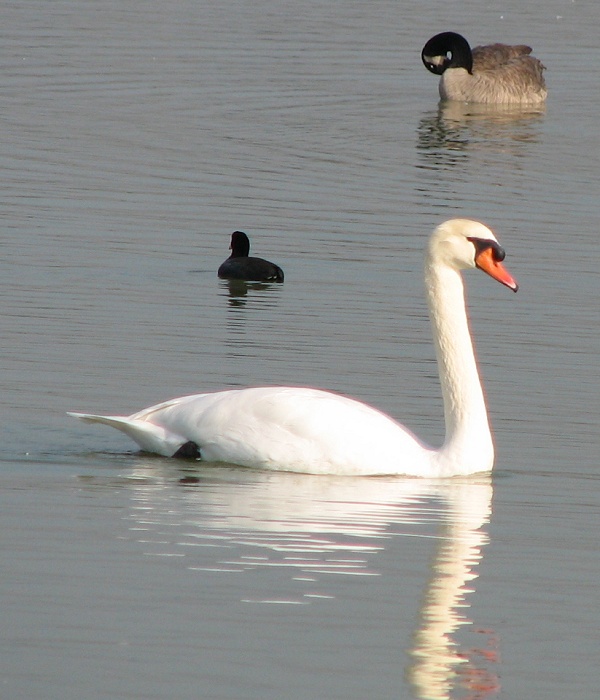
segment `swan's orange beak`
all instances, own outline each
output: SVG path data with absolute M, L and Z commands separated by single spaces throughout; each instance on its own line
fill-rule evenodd
M 506 269 L 501 262 L 495 259 L 493 247 L 489 247 L 477 252 L 475 258 L 475 262 L 477 267 L 485 272 L 494 279 L 516 292 L 518 289 L 518 285 L 516 281 Z

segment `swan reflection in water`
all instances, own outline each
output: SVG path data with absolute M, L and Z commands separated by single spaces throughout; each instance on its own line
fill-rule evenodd
M 490 521 L 492 488 L 489 479 L 487 483 L 450 485 L 445 498 L 447 509 L 438 547 L 434 557 L 430 579 L 426 588 L 420 615 L 420 625 L 414 635 L 414 642 L 411 652 L 413 660 L 408 672 L 411 681 L 417 692 L 417 697 L 432 700 L 450 698 L 454 686 L 459 685 L 468 691 L 468 700 L 480 700 L 499 690 L 499 681 L 493 667 L 498 660 L 497 642 L 492 631 L 482 632 L 482 638 L 486 639 L 486 646 L 462 651 L 453 639 L 453 633 L 462 626 L 472 624 L 462 611 L 467 608 L 466 595 L 474 590 L 468 583 L 477 578 L 476 568 L 482 556 L 481 548 L 488 543 L 488 536 L 482 526 Z
M 491 513 L 492 486 L 489 475 L 442 480 L 313 476 L 222 468 L 188 470 L 176 472 L 160 460 L 139 458 L 127 481 L 132 485 L 131 536 L 144 544 L 144 554 L 177 557 L 188 569 L 209 576 L 262 570 L 265 575 L 275 567 L 278 573 L 277 589 L 290 588 L 276 599 L 265 597 L 264 577 L 258 586 L 254 576 L 246 584 L 235 578 L 244 591 L 243 603 L 311 605 L 338 597 L 340 576 L 381 576 L 371 562 L 372 555 L 389 547 L 391 538 L 401 536 L 434 538 L 437 542 L 411 643 L 406 675 L 418 698 L 432 700 L 459 697 L 480 700 L 498 691 L 496 643 L 493 632 L 470 627 L 477 641 L 465 649 L 455 635 L 462 626 L 473 625 L 467 614 L 482 550 L 489 540 L 485 528 Z

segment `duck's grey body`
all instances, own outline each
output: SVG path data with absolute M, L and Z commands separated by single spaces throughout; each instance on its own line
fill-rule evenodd
M 443 100 L 495 104 L 535 104 L 544 102 L 548 96 L 543 73 L 545 67 L 538 59 L 530 55 L 532 50 L 530 46 L 497 44 L 476 47 L 472 50 L 464 37 L 453 32 L 445 32 L 430 39 L 422 50 L 422 59 L 425 66 L 433 73 L 441 76 L 439 87 L 440 96 Z

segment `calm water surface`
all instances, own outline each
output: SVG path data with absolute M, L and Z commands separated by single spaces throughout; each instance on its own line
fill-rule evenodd
M 433 4 L 238 1 L 222 7 L 181 0 L 169 2 L 13 2 L 3 10 L 0 297 L 2 301 L 0 508 L 3 625 L 0 634 L 0 695 L 7 700 L 105 698 L 308 699 L 593 698 L 598 688 L 598 420 L 600 321 L 598 310 L 598 143 L 595 6 L 575 1 Z M 494 477 L 450 481 L 320 478 L 182 463 L 139 455 L 123 435 L 70 421 L 64 411 L 129 412 L 171 396 L 236 386 L 283 383 L 314 385 L 349 393 L 392 413 L 425 439 L 438 444 L 444 431 L 436 369 L 421 286 L 421 252 L 431 227 L 451 216 L 479 217 L 493 227 L 507 250 L 507 265 L 522 285 L 517 296 L 475 273 L 468 278 L 470 313 L 497 446 Z M 461 30 L 473 43 L 527 41 L 548 67 L 549 102 L 542 111 L 439 107 L 436 79 L 421 66 L 419 52 L 427 37 L 445 29 Z M 235 228 L 249 233 L 255 253 L 276 261 L 286 272 L 285 285 L 233 287 L 215 278 Z

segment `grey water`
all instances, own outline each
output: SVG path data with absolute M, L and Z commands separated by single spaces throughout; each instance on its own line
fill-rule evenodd
M 237 0 L 226 4 L 152 0 L 47 2 L 16 0 L 2 7 L 0 304 L 2 308 L 0 498 L 0 696 L 4 699 L 365 699 L 593 698 L 599 685 L 599 439 L 598 186 L 600 182 L 596 5 L 571 1 L 420 3 Z M 64 412 L 128 413 L 177 395 L 249 385 L 306 384 L 349 394 L 386 410 L 426 440 L 439 445 L 444 429 L 436 367 L 422 292 L 421 258 L 428 232 L 438 223 L 455 215 L 481 219 L 493 228 L 507 251 L 506 265 L 522 286 L 517 296 L 475 272 L 467 278 L 469 311 L 496 442 L 497 460 L 493 476 L 443 481 L 325 477 L 269 473 L 149 457 L 115 431 L 75 423 Z M 420 65 L 420 48 L 430 36 L 447 28 L 462 32 L 473 43 L 530 43 L 547 68 L 548 104 L 540 110 L 439 106 L 436 79 Z M 285 284 L 231 286 L 215 277 L 235 229 L 247 231 L 255 254 L 275 261 L 286 273 Z

